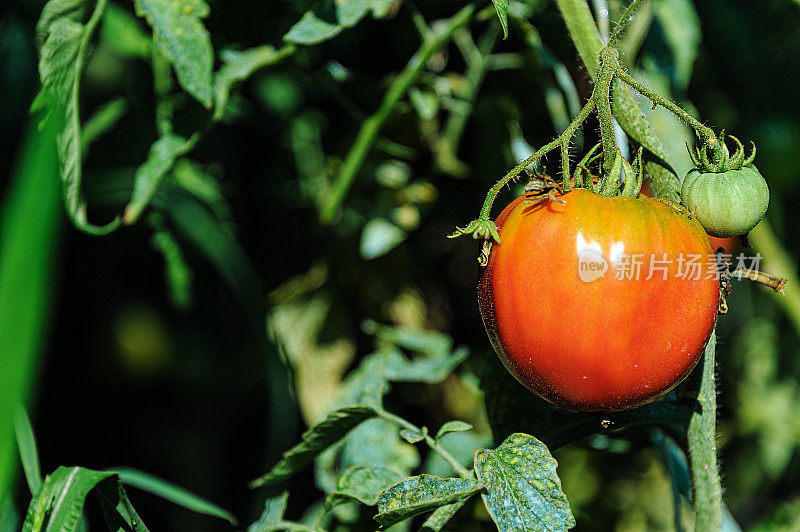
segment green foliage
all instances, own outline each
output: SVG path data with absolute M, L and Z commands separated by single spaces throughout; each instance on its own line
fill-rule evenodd
M 288 496 L 288 492 L 283 492 L 278 495 L 267 498 L 264 504 L 264 509 L 259 519 L 248 528 L 248 532 L 266 532 L 277 529 L 282 521 L 287 506 Z
M 435 437 L 436 442 L 444 436 L 449 433 L 458 432 L 462 432 L 472 430 L 474 427 L 470 424 L 462 421 L 454 420 L 446 423 L 440 428 Z
M 186 508 L 196 513 L 217 517 L 226 520 L 236 527 L 237 521 L 233 515 L 216 505 L 178 486 L 145 472 L 128 468 L 116 468 L 110 471 L 118 475 L 122 483 L 149 492 L 173 503 Z
M 227 302 L 209 297 L 215 275 L 232 290 L 267 368 L 271 408 L 266 455 L 295 434 L 295 409 L 311 426 L 257 486 L 291 482 L 298 496 L 270 491 L 252 531 L 374 529 L 373 514 L 381 525 L 407 531 L 412 517 L 428 512 L 422 530 L 492 527 L 489 516 L 500 530 L 572 527 L 576 516 L 601 515 L 600 527 L 656 529 L 648 511 L 668 509 L 677 527 L 687 516 L 692 493 L 683 437 L 697 391 L 689 386 L 650 406 L 621 413 L 576 414 L 556 410 L 522 389 L 492 357 L 474 314 L 466 311 L 476 271 L 461 249 L 439 238 L 485 181 L 526 157 L 579 113 L 585 72 L 596 78 L 602 39 L 587 1 L 492 1 L 476 8 L 383 0 L 324 0 L 274 6 L 274 18 L 254 3 L 250 21 L 232 4 L 199 0 L 137 0 L 121 3 L 49 0 L 35 29 L 42 89 L 34 107 L 47 112 L 22 159 L 20 189 L 4 206 L 0 250 L 0 344 L 4 349 L 0 386 L 0 457 L 10 456 L 11 406 L 27 394 L 42 341 L 58 233 L 58 202 L 53 193 L 56 135 L 66 210 L 77 229 L 102 235 L 118 225 L 94 226 L 87 219 L 124 211 L 128 225 L 144 217 L 153 247 L 163 256 L 170 301 L 193 320 L 189 305 L 228 314 Z M 721 367 L 731 412 L 718 443 L 731 455 L 729 501 L 736 515 L 755 516 L 753 494 L 789 487 L 799 434 L 790 416 L 800 402 L 781 332 L 765 320 L 742 317 L 732 355 L 741 375 L 735 386 L 728 367 Z M 19 416 L 16 433 L 26 479 L 34 494 L 29 529 L 51 522 L 76 530 L 87 493 L 95 489 L 112 530 L 144 530 L 122 486 L 132 484 L 192 510 L 235 522 L 231 513 L 159 478 L 133 470 L 98 471 L 60 467 L 41 484 L 37 449 L 29 421 Z M 710 8 L 684 0 L 657 0 L 636 19 L 621 47 L 628 72 L 666 98 L 682 100 L 701 49 L 700 13 Z M 618 79 L 611 88 L 613 112 L 634 148 L 644 147 L 648 177 L 657 195 L 676 199 L 686 160 L 683 143 L 695 135 L 665 109 L 652 109 Z M 210 365 L 197 345 L 211 333 L 185 324 L 171 339 L 178 345 L 173 377 L 193 383 Z M 673 499 L 629 502 L 645 481 L 621 478 L 638 474 L 637 451 L 655 445 L 664 460 L 658 488 Z M 714 102 L 698 101 L 710 123 L 760 124 L 713 82 L 695 88 Z M 796 524 L 797 500 L 773 504 L 759 531 Z M 249 363 L 247 376 L 213 375 L 215 390 L 254 387 L 251 377 L 265 372 Z M 559 7 L 587 70 L 573 68 L 566 37 L 553 25 Z M 558 472 L 580 479 L 565 496 L 550 450 L 570 445 Z M 18 510 L 0 500 L 0 525 L 18 529 Z M 719 22 L 703 19 L 704 46 L 720 43 Z M 464 230 L 482 238 L 497 230 L 487 217 Z M 592 128 L 575 131 L 572 155 L 596 135 Z M 297 473 L 313 464 L 318 492 L 313 491 Z M 0 463 L 0 494 L 5 494 L 10 468 Z M 610 2 L 611 20 L 619 20 L 626 2 Z M 472 471 L 468 455 L 478 447 L 491 447 L 491 433 L 502 446 L 477 450 Z M 469 175 L 474 186 L 453 186 L 450 179 Z M 790 175 L 787 152 L 783 156 L 774 170 Z M 210 5 L 214 7 L 213 36 L 204 27 Z M 535 168 L 553 173 L 554 155 Z M 790 314 L 798 307 L 789 296 L 781 302 Z M 722 526 L 737 526 L 723 507 Z M 413 414 L 415 424 L 384 409 Z M 196 468 L 197 477 L 207 480 L 213 473 Z M 725 29 L 746 41 L 746 31 Z M 261 337 L 265 313 L 269 338 Z M 455 347 L 453 337 L 475 349 Z M 0 38 L 0 51 L 14 38 Z M 386 38 L 363 46 L 375 34 Z
M 353 499 L 369 506 L 375 506 L 378 502 L 379 496 L 391 485 L 399 481 L 403 476 L 388 468 L 363 465 L 355 465 L 344 471 L 337 482 L 336 490 L 328 496 L 334 501 L 342 499 Z
M 472 495 L 483 488 L 484 484 L 471 479 L 443 478 L 431 475 L 422 475 L 407 478 L 391 486 L 382 493 L 378 501 L 378 513 L 374 518 L 383 527 L 388 527 L 414 516 L 459 501 Z
M 301 443 L 295 446 L 284 454 L 283 458 L 265 475 L 251 482 L 251 488 L 280 482 L 299 471 L 308 465 L 323 451 L 338 441 L 351 430 L 366 420 L 379 415 L 372 407 L 362 406 L 353 406 L 340 409 L 331 413 L 319 423 L 313 426 L 303 434 Z
M 137 15 L 146 19 L 153 30 L 154 42 L 163 55 L 169 60 L 175 71 L 179 84 L 191 95 L 208 108 L 213 105 L 213 67 L 214 53 L 209 35 L 201 20 L 210 14 L 209 6 L 202 0 L 134 0 Z
M 494 6 L 498 17 L 500 21 L 503 31 L 504 38 L 508 38 L 508 18 L 509 0 L 491 0 Z
M 392 6 L 392 0 L 345 0 L 334 2 L 321 1 L 316 9 L 307 11 L 297 23 L 291 27 L 284 37 L 285 42 L 303 45 L 312 45 L 321 43 L 334 37 L 347 28 L 353 27 L 371 12 L 376 19 L 384 18 L 388 15 Z
M 118 219 L 104 227 L 93 226 L 86 220 L 86 204 L 82 197 L 81 185 L 82 179 L 82 151 L 79 103 L 79 89 L 87 43 L 97 23 L 105 3 L 99 1 L 92 16 L 85 26 L 74 19 L 80 11 L 77 3 L 66 0 L 51 0 L 52 8 L 45 8 L 37 26 L 40 37 L 44 39 L 40 54 L 39 69 L 42 88 L 34 104 L 35 109 L 47 108 L 49 113 L 65 113 L 64 126 L 58 137 L 60 168 L 65 205 L 68 213 L 75 225 L 88 232 L 96 234 L 106 234 L 118 226 Z
M 115 3 L 110 3 L 103 15 L 101 30 L 101 35 L 103 43 L 120 56 L 126 58 L 149 60 L 152 52 L 152 42 L 150 36 L 146 34 L 135 17 L 131 13 Z
M 475 454 L 475 472 L 478 479 L 488 484 L 482 495 L 486 507 L 501 532 L 524 529 L 547 530 L 561 530 L 575 527 L 575 521 L 561 487 L 561 483 L 556 471 L 556 463 L 545 445 L 531 435 L 517 433 L 510 436 L 495 450 L 479 449 Z
M 18 162 L 14 171 L 15 178 L 0 210 L 0 345 L 2 345 L 3 369 L 0 373 L 0 504 L 10 504 L 9 490 L 16 467 L 16 454 L 14 450 L 14 417 L 20 401 L 29 398 L 35 377 L 37 362 L 45 341 L 47 324 L 52 304 L 50 294 L 53 290 L 53 277 L 55 272 L 62 228 L 56 138 L 63 123 L 62 116 L 56 113 L 37 132 L 34 127 L 27 127 Z M 25 440 L 19 444 L 26 457 L 26 475 L 29 481 L 37 476 L 31 434 L 19 433 Z
M 42 482 L 37 446 L 31 423 L 27 413 L 21 405 L 18 405 L 15 414 L 15 420 L 14 429 L 17 442 L 17 446 L 28 486 L 32 495 L 35 495 L 40 489 Z
M 79 467 L 66 467 L 62 466 L 46 477 L 42 485 L 31 502 L 23 527 L 23 532 L 37 532 L 41 530 L 75 530 L 80 520 L 87 495 L 94 489 L 98 492 L 105 517 L 109 527 L 123 526 L 136 532 L 144 532 L 148 530 L 130 504 L 118 475 L 113 472 L 101 472 Z
M 185 138 L 175 135 L 168 135 L 157 140 L 150 149 L 147 161 L 137 169 L 133 191 L 131 199 L 126 208 L 123 220 L 127 224 L 135 223 L 139 216 L 152 199 L 162 181 L 174 164 L 177 158 L 188 152 L 194 144 L 194 140 Z
M 271 46 L 266 45 L 243 51 L 236 51 L 230 50 L 223 53 L 222 58 L 224 63 L 215 76 L 214 82 L 215 104 L 214 118 L 219 120 L 223 117 L 231 89 L 238 83 L 249 78 L 258 70 L 274 64 L 284 57 L 292 53 L 293 49 L 289 47 L 277 51 Z

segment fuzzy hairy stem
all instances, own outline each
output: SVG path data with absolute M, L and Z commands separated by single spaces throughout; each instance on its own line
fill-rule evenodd
M 693 481 L 695 513 L 695 530 L 712 531 L 720 530 L 722 522 L 722 491 L 717 462 L 716 429 L 715 349 L 715 334 L 712 334 L 706 347 L 703 359 L 701 386 L 697 397 L 698 411 L 694 413 L 690 421 L 687 435 Z
M 615 74 L 622 81 L 636 90 L 652 102 L 654 106 L 660 105 L 672 113 L 685 123 L 694 129 L 706 145 L 710 147 L 716 145 L 716 137 L 714 133 L 711 129 L 700 122 L 678 105 L 666 98 L 658 94 L 641 82 L 637 80 L 632 76 L 623 68 L 619 66 Z
M 615 46 L 621 36 L 625 31 L 632 20 L 635 13 L 641 6 L 644 0 L 633 0 L 633 2 L 629 5 L 616 25 L 608 42 L 609 46 Z
M 603 168 L 608 173 L 612 168 L 617 151 L 614 121 L 611 108 L 611 85 L 614 77 L 615 71 L 619 66 L 619 59 L 617 51 L 612 48 L 606 47 L 600 53 L 601 68 L 592 97 L 595 101 L 600 125 L 603 150 Z
M 441 31 L 424 42 L 406 66 L 394 80 L 389 87 L 378 110 L 364 121 L 354 143 L 343 161 L 340 171 L 332 185 L 320 210 L 320 220 L 324 223 L 331 223 L 339 211 L 342 203 L 362 166 L 384 123 L 400 100 L 414 82 L 432 55 L 443 46 L 450 41 L 456 31 L 469 22 L 473 14 L 474 6 L 468 4 L 447 21 Z
M 493 202 L 500 191 L 509 181 L 517 177 L 525 168 L 551 151 L 562 145 L 569 145 L 570 140 L 580 126 L 589 116 L 595 105 L 594 100 L 589 100 L 576 117 L 558 137 L 538 150 L 522 161 L 512 169 L 491 188 L 480 212 L 479 218 L 488 220 L 490 215 Z

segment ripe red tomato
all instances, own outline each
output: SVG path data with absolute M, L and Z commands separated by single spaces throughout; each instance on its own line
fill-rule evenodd
M 724 249 L 723 253 L 730 255 L 733 255 L 738 250 L 740 243 L 740 239 L 737 237 L 718 237 L 709 235 L 709 239 L 713 250 L 715 251 L 720 248 Z M 653 197 L 655 196 L 649 183 L 645 182 L 643 185 L 640 193 L 647 197 Z
M 658 398 L 682 381 L 696 364 L 716 322 L 719 297 L 719 280 L 706 277 L 706 265 L 712 250 L 703 227 L 676 204 L 665 200 L 622 197 L 608 198 L 580 188 L 560 196 L 564 204 L 547 200 L 532 206 L 519 197 L 506 208 L 497 219 L 501 243 L 494 245 L 479 284 L 479 307 L 493 347 L 508 370 L 527 388 L 558 406 L 578 410 L 616 410 L 638 406 Z M 678 258 L 696 256 L 703 265 L 699 278 L 680 274 L 689 267 Z M 623 268 L 628 257 L 632 265 L 641 253 L 639 277 Z M 664 253 L 670 262 L 656 267 Z M 619 272 L 631 274 L 632 279 L 618 278 Z

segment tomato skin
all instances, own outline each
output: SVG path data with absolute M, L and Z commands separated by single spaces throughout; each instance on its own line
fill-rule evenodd
M 639 281 L 615 279 L 615 269 L 619 260 L 608 257 L 612 249 L 626 253 L 676 257 L 681 253 L 702 255 L 703 264 L 712 250 L 707 236 L 698 222 L 679 212 L 676 204 L 657 199 L 607 198 L 581 188 L 562 195 L 563 204 L 547 200 L 533 207 L 516 198 L 497 218 L 501 243 L 494 245 L 479 283 L 479 307 L 493 347 L 508 370 L 527 388 L 555 405 L 571 409 L 588 411 L 630 409 L 654 400 L 681 382 L 695 366 L 716 322 L 719 297 L 719 280 L 705 278 L 705 270 L 698 280 L 677 278 L 678 262 L 669 263 L 666 281 L 661 272 L 648 280 L 644 265 Z M 584 283 L 578 275 L 579 249 L 583 251 L 596 245 L 609 265 L 605 276 Z
M 732 255 L 739 249 L 740 241 L 739 237 L 718 237 L 709 235 L 709 239 L 713 250 L 715 251 L 720 248 L 724 249 L 723 253 L 730 255 Z M 646 181 L 641 190 L 641 194 L 646 197 L 653 197 L 655 196 L 649 184 Z

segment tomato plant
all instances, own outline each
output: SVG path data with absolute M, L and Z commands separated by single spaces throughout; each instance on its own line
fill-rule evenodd
M 526 387 L 558 406 L 582 410 L 612 410 L 637 406 L 659 397 L 677 385 L 695 366 L 716 322 L 720 286 L 716 277 L 679 278 L 677 257 L 694 255 L 706 259 L 713 253 L 707 237 L 699 223 L 674 204 L 664 201 L 623 197 L 608 198 L 579 188 L 560 197 L 565 203 L 548 200 L 531 207 L 522 196 L 507 206 L 497 219 L 501 243 L 495 245 L 480 279 L 479 300 L 482 316 L 493 346 L 509 371 Z M 626 258 L 645 257 L 644 271 L 614 272 Z M 673 257 L 663 272 L 647 275 L 647 259 Z

